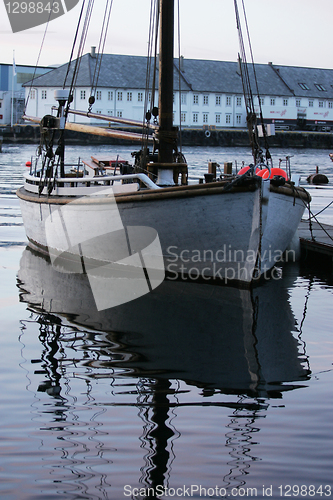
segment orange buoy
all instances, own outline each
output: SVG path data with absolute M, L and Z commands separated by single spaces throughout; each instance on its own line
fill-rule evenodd
M 244 166 L 246 167 L 242 167 L 238 173 L 238 175 L 242 175 L 248 171 L 250 167 L 248 166 Z
M 26 163 L 26 167 L 30 168 L 31 166 L 31 161 L 27 161 Z
M 242 167 L 242 168 L 238 173 L 238 175 L 242 175 L 247 172 L 250 168 L 250 166 L 244 166 L 246 167 Z M 259 168 L 256 169 L 256 175 L 259 171 Z
M 264 174 L 267 174 L 265 178 L 268 177 L 268 169 L 266 168 L 267 169 L 263 169 L 258 172 L 257 173 L 256 175 L 260 177 L 264 177 Z
M 285 178 L 287 180 L 288 178 L 287 173 L 282 169 L 277 167 L 273 167 L 272 169 L 271 167 L 271 172 L 270 177 L 269 176 L 269 170 L 266 168 L 261 170 L 256 174 L 259 176 L 263 178 L 264 179 L 270 178 L 271 179 L 275 176 L 281 176 Z

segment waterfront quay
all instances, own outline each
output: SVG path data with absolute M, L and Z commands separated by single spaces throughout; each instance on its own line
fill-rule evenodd
M 182 145 L 186 146 L 239 147 L 248 147 L 249 141 L 248 131 L 245 129 L 211 128 L 182 128 L 181 133 Z M 270 147 L 291 148 L 333 149 L 333 132 L 299 131 L 277 130 L 274 135 L 269 137 Z M 35 124 L 19 124 L 12 127 L 1 127 L 0 132 L 3 143 L 39 143 L 40 137 L 40 126 Z M 86 144 L 87 140 L 87 133 L 68 131 L 66 143 L 75 145 Z M 95 135 L 89 135 L 89 142 L 95 144 L 129 144 L 129 142 L 115 138 L 108 138 Z M 128 131 L 138 131 L 133 128 L 127 128 Z

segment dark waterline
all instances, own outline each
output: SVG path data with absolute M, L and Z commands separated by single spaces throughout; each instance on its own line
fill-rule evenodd
M 157 487 L 170 488 L 162 498 L 183 498 L 188 490 L 194 498 L 221 498 L 221 493 L 232 495 L 280 498 L 289 492 L 294 498 L 332 498 L 332 446 L 333 424 L 332 373 L 333 365 L 332 306 L 333 278 L 327 271 L 298 264 L 283 266 L 282 280 L 271 280 L 253 292 L 189 283 L 163 283 L 156 291 L 129 304 L 100 313 L 96 310 L 91 292 L 84 275 L 64 275 L 53 268 L 48 261 L 27 249 L 25 236 L 15 191 L 21 184 L 24 165 L 34 151 L 34 146 L 4 146 L 0 161 L 0 243 L 1 273 L 0 285 L 2 370 L 1 375 L 2 398 L 0 456 L 0 500 L 35 499 L 114 499 L 143 497 Z M 248 151 L 242 148 L 218 151 L 214 148 L 196 148 L 185 153 L 195 177 L 206 171 L 208 161 L 249 161 Z M 304 150 L 292 159 L 293 170 L 306 176 L 313 172 L 316 164 L 332 180 L 328 151 Z M 332 191 L 313 189 L 315 211 L 326 205 Z M 71 147 L 68 161 L 76 160 L 78 154 L 89 158 L 89 149 Z M 325 222 L 333 222 L 332 211 L 322 214 Z M 115 150 L 127 158 L 131 149 Z

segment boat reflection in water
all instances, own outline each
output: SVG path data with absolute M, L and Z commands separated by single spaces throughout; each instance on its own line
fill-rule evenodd
M 150 293 L 124 305 L 102 311 L 97 310 L 87 277 L 83 274 L 67 274 L 55 268 L 44 258 L 27 248 L 23 253 L 19 274 L 20 297 L 32 312 L 34 321 L 39 324 L 39 338 L 42 344 L 41 363 L 44 380 L 40 380 L 38 389 L 54 398 L 54 414 L 48 429 L 56 429 L 66 457 L 59 452 L 58 463 L 53 465 L 53 471 L 63 467 L 71 470 L 71 475 L 56 481 L 68 484 L 75 477 L 82 477 L 83 491 L 88 496 L 91 488 L 98 499 L 97 489 L 113 498 L 124 497 L 121 484 L 141 488 L 175 487 L 182 476 L 177 470 L 177 450 L 181 433 L 177 428 L 176 410 L 191 406 L 228 408 L 228 421 L 225 436 L 225 474 L 221 474 L 221 465 L 217 468 L 218 484 L 227 489 L 244 485 L 252 462 L 256 462 L 253 434 L 260 430 L 258 418 L 266 415 L 270 398 L 281 398 L 284 391 L 302 387 L 310 372 L 308 362 L 288 299 L 288 287 L 285 280 L 272 280 L 251 291 L 191 282 L 165 281 Z M 140 432 L 136 437 L 137 450 L 131 449 L 130 466 L 126 461 L 118 467 L 116 446 L 110 453 L 110 443 L 116 434 L 126 442 L 126 425 L 119 422 L 120 415 L 133 414 L 133 409 L 141 419 Z M 83 412 L 95 407 L 95 413 L 89 416 L 89 429 L 83 423 L 88 419 L 74 409 L 85 391 L 85 401 L 80 408 Z M 81 447 L 83 454 L 78 468 L 76 457 Z M 60 445 L 58 440 L 54 445 L 53 460 Z M 50 400 L 41 411 L 50 413 Z M 201 389 L 193 397 L 189 387 Z M 118 413 L 107 413 L 116 406 Z M 108 381 L 107 389 L 101 385 Z M 80 434 L 75 426 L 81 426 Z M 194 474 L 193 482 L 200 470 Z

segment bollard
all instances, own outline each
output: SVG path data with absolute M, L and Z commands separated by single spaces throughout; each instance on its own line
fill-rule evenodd
M 224 165 L 224 173 L 227 174 L 232 174 L 232 162 L 225 162 Z
M 217 163 L 215 162 L 208 162 L 208 172 L 209 174 L 213 174 L 213 178 L 216 178 L 216 171 Z

